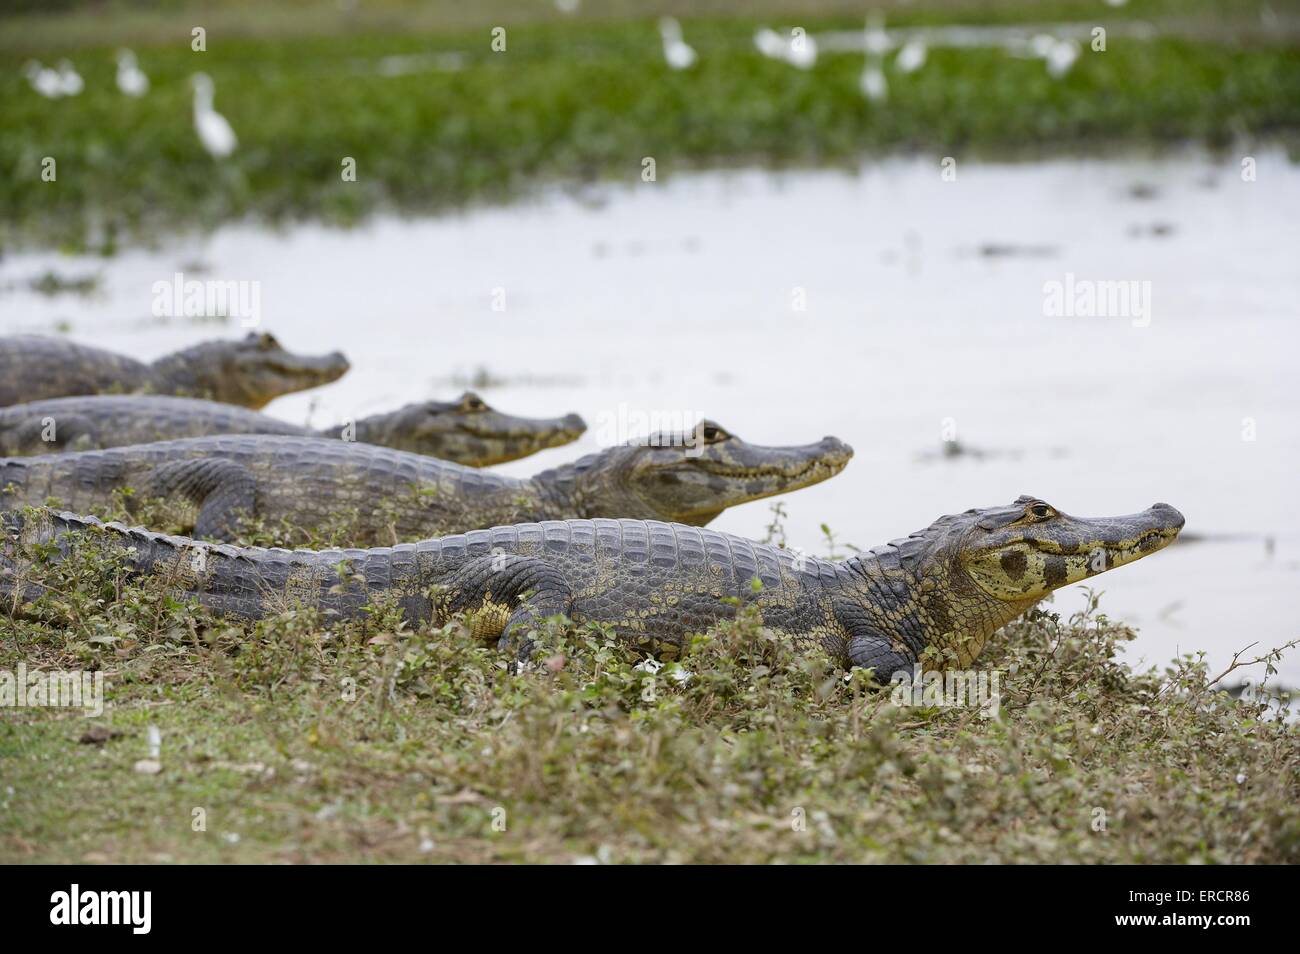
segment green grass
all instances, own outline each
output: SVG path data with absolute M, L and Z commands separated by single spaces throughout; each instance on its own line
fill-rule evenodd
M 355 861 L 507 862 L 1296 862 L 1300 857 L 1300 731 L 1264 708 L 1217 691 L 1200 660 L 1186 656 L 1164 672 L 1133 673 L 1119 661 L 1131 631 L 1091 609 L 1068 621 L 1046 612 L 1008 628 L 979 662 L 1003 672 L 1001 713 L 985 720 L 973 709 L 902 707 L 821 656 L 798 656 L 748 616 L 718 627 L 658 673 L 598 630 L 549 625 L 535 669 L 512 675 L 500 653 L 472 639 L 464 626 L 408 628 L 382 606 L 366 622 L 343 624 L 301 610 L 240 627 L 177 603 L 155 582 L 129 583 L 113 559 L 86 547 L 59 566 L 36 571 L 53 592 L 16 617 L 0 614 L 0 669 L 93 669 L 105 673 L 109 706 L 99 718 L 59 709 L 18 708 L 0 711 L 0 862 L 328 862 Z M 150 725 L 161 730 L 160 773 L 142 774 Z
M 907 149 L 959 158 L 1203 141 L 1212 144 L 1289 134 L 1300 127 L 1300 51 L 1293 36 L 1238 40 L 1232 30 L 1180 27 L 1151 42 L 1111 38 L 1106 53 L 1085 52 L 1064 81 L 1050 80 L 1041 62 L 990 50 L 932 50 L 926 67 L 911 77 L 890 73 L 890 102 L 873 108 L 857 91 L 860 56 L 827 54 L 808 74 L 761 58 L 748 42 L 755 25 L 800 23 L 810 31 L 858 27 L 859 19 L 826 2 L 806 16 L 715 15 L 684 23 L 701 63 L 687 73 L 664 66 L 653 19 L 507 19 L 508 50 L 493 54 L 486 26 L 402 31 L 403 16 L 375 17 L 350 27 L 331 16 L 298 19 L 302 34 L 287 37 L 278 18 L 262 33 L 240 20 L 209 32 L 208 53 L 190 52 L 186 14 L 168 14 L 166 40 L 138 24 L 135 47 L 154 87 L 144 100 L 129 100 L 114 88 L 113 50 L 133 38 L 105 22 L 97 40 L 88 14 L 31 19 L 30 30 L 14 29 L 0 49 L 0 170 L 0 244 L 50 242 L 112 250 L 120 238 L 145 239 L 163 229 L 205 227 L 244 216 L 276 221 L 306 217 L 347 224 L 379 209 L 421 212 L 518 194 L 540 183 L 609 179 L 639 185 L 643 157 L 654 156 L 661 183 L 688 167 L 723 163 L 852 164 L 867 155 Z M 189 76 L 199 69 L 215 77 L 218 108 L 237 130 L 241 145 L 232 160 L 218 164 L 202 151 L 191 125 Z M 30 56 L 50 62 L 71 55 L 87 82 L 85 94 L 48 102 L 29 90 L 20 68 Z M 383 77 L 374 71 L 382 56 L 465 52 L 464 70 Z M 1097 3 L 1013 4 L 996 17 L 1005 21 L 1097 20 Z M 987 20 L 962 4 L 932 3 L 891 16 L 890 24 Z M 1105 14 L 1106 22 L 1179 10 L 1168 3 L 1136 3 Z M 341 181 L 342 158 L 356 159 L 357 182 Z M 39 178 L 46 155 L 57 160 L 57 182 Z M 1200 2 L 1186 9 L 1205 18 L 1214 7 Z M 244 12 L 239 4 L 221 4 L 218 12 Z

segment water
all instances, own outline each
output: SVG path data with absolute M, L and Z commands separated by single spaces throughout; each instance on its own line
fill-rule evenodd
M 344 349 L 355 369 L 334 386 L 276 401 L 273 414 L 324 424 L 425 397 L 450 395 L 480 366 L 505 383 L 483 392 L 502 409 L 542 416 L 577 410 L 594 426 L 581 443 L 503 467 L 523 476 L 598 446 L 619 410 L 708 415 L 756 444 L 803 443 L 834 433 L 855 446 L 856 460 L 835 480 L 785 498 L 790 543 L 823 553 L 822 521 L 843 541 L 867 547 L 922 527 L 940 514 L 1034 494 L 1078 515 L 1129 513 L 1166 500 L 1185 512 L 1190 542 L 1098 579 L 1105 610 L 1141 629 L 1131 660 L 1163 663 L 1176 653 L 1204 649 L 1217 665 L 1252 641 L 1264 649 L 1300 635 L 1293 606 L 1300 567 L 1300 511 L 1295 502 L 1300 433 L 1295 386 L 1300 279 L 1296 221 L 1300 170 L 1267 153 L 1259 156 L 1257 181 L 1242 182 L 1237 159 L 1173 158 L 960 165 L 956 182 L 941 181 L 938 161 L 900 160 L 844 172 L 689 174 L 573 195 L 554 191 L 526 204 L 428 220 L 384 219 L 352 232 L 300 226 L 279 234 L 245 225 L 104 261 L 18 253 L 0 263 L 0 330 L 47 330 L 67 320 L 75 338 L 147 357 L 240 328 L 151 320 L 152 284 L 186 268 L 188 277 L 260 281 L 264 325 L 297 350 Z M 1076 279 L 1150 282 L 1150 318 L 1045 317 L 1044 284 Z M 51 268 L 65 275 L 103 272 L 98 294 L 45 297 L 24 289 L 27 280 Z M 718 529 L 759 537 L 771 518 L 767 501 L 732 509 L 714 523 Z M 983 457 L 937 458 L 945 428 Z M 1078 586 L 1057 594 L 1056 608 L 1072 612 L 1085 599 Z M 1300 653 L 1282 666 L 1286 682 L 1300 683 Z

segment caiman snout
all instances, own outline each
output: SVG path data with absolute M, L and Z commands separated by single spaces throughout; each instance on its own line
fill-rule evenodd
M 830 463 L 846 464 L 854 455 L 853 448 L 845 442 L 836 437 L 828 435 L 824 437 L 818 446 L 823 454 L 830 459 Z
M 1185 519 L 1181 512 L 1168 503 L 1158 502 L 1151 506 L 1151 509 L 1168 529 L 1181 530 L 1185 523 Z
M 336 351 L 314 359 L 307 359 L 309 369 L 316 370 L 330 376 L 331 380 L 335 380 L 347 372 L 350 368 L 350 363 L 342 352 Z

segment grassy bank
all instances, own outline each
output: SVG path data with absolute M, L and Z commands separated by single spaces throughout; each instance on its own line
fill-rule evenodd
M 1067 621 L 1048 614 L 1011 626 L 980 663 L 1003 671 L 1000 713 L 987 720 L 970 708 L 900 707 L 822 658 L 795 656 L 748 617 L 720 627 L 658 673 L 597 631 L 555 628 L 543 636 L 545 665 L 511 675 L 499 653 L 473 640 L 461 624 L 410 630 L 380 606 L 365 624 L 345 624 L 294 611 L 245 628 L 214 620 L 170 600 L 155 583 L 128 584 L 109 559 L 88 550 L 59 568 L 37 571 L 53 591 L 18 620 L 0 614 L 0 670 L 94 669 L 106 676 L 108 707 L 100 717 L 44 707 L 0 710 L 0 861 L 269 861 L 1092 862 L 1294 862 L 1300 859 L 1300 749 L 1295 728 L 1217 690 L 1198 661 L 1185 657 L 1165 672 L 1132 673 L 1118 661 L 1131 632 L 1094 610 Z M 148 745 L 151 726 L 161 733 L 156 760 Z
M 807 73 L 761 57 L 749 42 L 756 25 L 803 26 L 810 32 L 860 28 L 860 17 L 831 2 L 799 4 L 796 16 L 734 12 L 722 3 L 683 26 L 701 61 L 688 72 L 665 67 L 653 17 L 527 15 L 511 6 L 443 17 L 443 28 L 397 3 L 360 18 L 265 11 L 234 3 L 216 4 L 204 54 L 189 49 L 191 14 L 181 11 L 100 19 L 85 13 L 12 19 L 0 50 L 2 243 L 53 242 L 111 250 L 120 238 L 145 238 L 159 228 L 202 227 L 245 216 L 353 221 L 379 208 L 421 211 L 512 195 L 541 182 L 580 183 L 602 178 L 640 184 L 644 157 L 655 157 L 659 182 L 690 166 L 737 162 L 783 164 L 859 162 L 863 156 L 910 148 L 953 157 L 1205 141 L 1216 144 L 1287 134 L 1300 127 L 1300 47 L 1286 29 L 1260 30 L 1257 15 L 1206 4 L 1133 3 L 1118 10 L 1067 2 L 1010 4 L 992 18 L 1006 22 L 1101 22 L 1115 30 L 1103 54 L 1086 50 L 1066 78 L 1052 80 L 1041 62 L 990 49 L 932 49 L 925 67 L 911 76 L 889 71 L 889 101 L 873 106 L 859 93 L 860 54 L 827 54 Z M 218 105 L 241 139 L 233 158 L 218 163 L 202 150 L 192 128 L 189 76 L 201 69 L 215 78 Z M 84 94 L 47 101 L 31 91 L 20 69 L 30 57 L 50 63 L 70 56 L 87 82 Z M 891 12 L 889 25 L 990 21 L 967 4 L 932 1 Z M 153 85 L 138 101 L 121 95 L 114 84 L 114 51 L 133 44 Z M 1162 33 L 1152 40 L 1127 37 L 1123 27 L 1138 17 L 1151 17 Z M 505 23 L 507 50 L 492 52 L 489 23 Z M 45 156 L 57 161 L 57 181 L 40 179 Z M 356 162 L 356 182 L 342 181 L 343 158 Z M 458 69 L 438 69 L 438 54 L 456 54 Z M 384 76 L 384 62 L 412 72 Z M 1243 35 L 1232 23 L 1254 25 Z

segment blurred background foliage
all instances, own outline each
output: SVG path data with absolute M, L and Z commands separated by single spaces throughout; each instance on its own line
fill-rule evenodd
M 0 31 L 0 205 L 4 246 L 34 242 L 112 251 L 122 236 L 147 239 L 161 228 L 207 227 L 234 218 L 317 218 L 347 224 L 379 208 L 418 212 L 514 195 L 538 182 L 578 185 L 599 179 L 637 181 L 643 156 L 655 156 L 660 171 L 721 164 L 856 164 L 866 155 L 900 151 L 1009 156 L 1102 151 L 1117 143 L 1160 147 L 1195 141 L 1221 146 L 1257 137 L 1288 139 L 1300 123 L 1300 10 L 1295 3 L 1136 0 L 1116 8 L 1099 0 L 987 3 L 945 0 L 863 4 L 832 0 L 792 2 L 584 2 L 571 14 L 548 2 L 374 2 L 39 3 L 9 2 Z M 888 101 L 871 103 L 860 92 L 861 52 L 827 52 L 807 71 L 759 55 L 751 40 L 758 26 L 819 32 L 860 30 L 867 12 L 882 14 L 887 29 L 950 24 L 1046 27 L 1063 23 L 1103 25 L 1109 30 L 1104 54 L 1087 50 L 1063 79 L 1049 77 L 1042 61 L 995 48 L 932 47 L 924 68 L 912 74 L 889 73 Z M 228 160 L 214 160 L 203 151 L 193 129 L 190 76 L 201 70 L 216 81 L 216 107 L 233 125 L 241 146 Z M 67 58 L 86 80 L 84 93 L 52 101 L 35 94 L 23 71 L 32 60 L 50 65 Z M 690 70 L 674 71 L 665 64 L 656 21 L 661 14 L 677 14 L 700 61 Z M 152 86 L 142 99 L 124 97 L 114 85 L 117 51 L 133 48 Z M 58 189 L 40 188 L 41 161 L 49 155 L 58 161 Z M 342 158 L 356 159 L 357 182 L 342 182 Z M 492 51 L 490 30 L 505 27 L 506 51 Z M 191 50 L 191 29 L 206 30 L 206 52 Z

